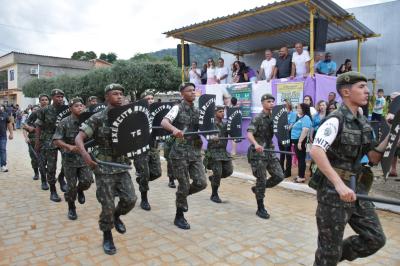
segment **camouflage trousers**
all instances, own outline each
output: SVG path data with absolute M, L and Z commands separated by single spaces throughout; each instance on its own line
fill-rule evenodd
M 34 154 L 34 149 L 35 145 L 34 141 L 30 140 L 32 141 L 28 144 L 28 148 L 29 154 L 31 161 L 31 165 L 33 169 L 37 169 L 39 168 L 39 164 L 35 153 Z M 30 145 L 31 145 L 32 148 L 29 148 L 29 146 Z
M 318 248 L 315 254 L 314 266 L 325 266 L 336 265 L 343 260 L 353 261 L 357 258 L 366 257 L 373 254 L 383 247 L 386 239 L 378 217 L 373 206 L 367 208 L 360 206 L 360 201 L 357 201 L 354 207 L 348 208 L 342 206 L 336 207 L 322 203 L 318 203 L 316 214 L 317 225 L 318 229 Z M 357 234 L 349 237 L 343 240 L 344 232 L 347 222 Z
M 284 175 L 278 159 L 276 156 L 271 156 L 267 159 L 263 159 L 251 160 L 250 162 L 253 175 L 256 177 L 256 185 L 255 192 L 257 200 L 264 199 L 265 193 L 266 188 L 270 188 L 275 186 L 281 182 L 284 178 Z M 267 171 L 272 176 L 267 180 Z
M 102 210 L 99 217 L 99 226 L 101 231 L 106 231 L 111 230 L 114 226 L 114 217 L 127 214 L 130 210 L 134 208 L 137 198 L 135 194 L 134 186 L 132 182 L 130 174 L 127 172 L 121 172 L 123 173 L 109 174 L 102 174 L 96 173 L 95 177 L 96 183 L 96 197 L 98 201 L 102 206 Z M 115 194 L 117 194 L 119 198 L 119 201 L 116 207 L 114 202 Z
M 139 186 L 139 192 L 145 192 L 149 190 L 149 182 L 161 177 L 161 165 L 159 153 L 158 149 L 155 151 L 151 151 L 148 153 L 141 155 L 134 159 L 134 165 L 138 176 L 136 180 Z
M 205 176 L 204 167 L 201 160 L 199 156 L 198 160 L 172 159 L 173 175 L 178 181 L 178 186 L 176 194 L 176 208 L 188 208 L 187 200 L 187 196 L 198 192 L 206 188 L 207 184 Z M 190 179 L 192 179 L 192 183 L 190 183 Z
M 211 166 L 213 174 L 210 178 L 212 188 L 213 187 L 219 187 L 220 185 L 221 178 L 225 178 L 231 175 L 232 175 L 233 170 L 232 161 L 230 160 L 214 160 L 211 162 Z
M 167 165 L 167 176 L 170 178 L 174 179 L 173 174 L 172 161 L 169 156 L 169 154 L 171 150 L 171 145 L 166 142 L 164 144 L 164 158 L 166 159 Z
M 64 174 L 66 179 L 67 186 L 67 190 L 64 194 L 65 201 L 70 202 L 74 202 L 76 199 L 78 191 L 83 191 L 88 190 L 93 182 L 93 176 L 92 172 L 88 166 L 78 167 L 69 166 L 63 165 Z
M 45 168 L 46 168 L 46 174 L 47 182 L 51 185 L 55 184 L 56 182 L 56 173 L 57 161 L 58 151 L 59 150 L 55 149 L 42 148 L 39 155 Z

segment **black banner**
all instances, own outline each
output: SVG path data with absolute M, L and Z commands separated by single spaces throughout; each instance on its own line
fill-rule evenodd
M 200 113 L 199 122 L 199 130 L 202 131 L 206 131 L 214 129 L 215 115 L 215 109 L 216 95 L 208 94 L 204 94 L 199 97 L 199 109 Z
M 60 121 L 70 115 L 71 113 L 68 105 L 63 105 L 59 107 L 58 106 L 57 111 L 56 126 L 57 127 Z
M 150 117 L 149 115 L 150 124 L 152 124 L 152 139 L 159 140 L 165 139 L 169 137 L 170 133 L 161 127 L 161 122 L 166 115 L 172 108 L 175 104 L 172 102 L 154 102 L 154 103 L 150 105 L 149 109 Z
M 98 104 L 94 105 L 93 105 L 89 107 L 87 111 L 82 112 L 79 116 L 79 123 L 81 124 L 84 122 L 94 114 L 103 110 L 107 107 L 107 105 L 103 103 Z
M 285 146 L 291 145 L 290 144 L 290 138 L 288 120 L 288 113 L 285 105 L 277 105 L 275 106 L 274 106 L 272 111 L 273 123 L 273 127 L 274 133 L 277 138 L 279 143 Z
M 142 101 L 133 103 L 119 107 L 115 107 L 108 112 L 109 121 L 112 132 L 112 142 L 113 148 L 117 155 L 126 155 L 131 158 L 132 158 L 149 150 L 150 136 L 152 128 L 149 119 L 149 111 L 147 105 L 147 101 Z
M 96 113 L 105 109 L 108 106 L 104 103 L 100 103 L 98 104 L 89 106 L 89 112 Z
M 228 107 L 227 110 L 227 130 L 230 137 L 241 137 L 242 135 L 242 113 L 239 107 Z
M 400 129 L 400 110 L 395 116 L 395 117 L 392 122 L 392 125 L 390 130 L 388 143 L 386 148 L 382 157 L 381 164 L 385 180 L 386 180 L 390 171 L 392 161 L 395 155 L 395 154 L 397 147 L 397 142 L 398 144 L 400 133 L 399 135 Z

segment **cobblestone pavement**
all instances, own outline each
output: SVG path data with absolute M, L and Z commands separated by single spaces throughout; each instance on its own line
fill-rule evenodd
M 67 206 L 65 202 L 55 203 L 49 201 L 49 192 L 40 191 L 39 181 L 33 181 L 26 146 L 23 142 L 21 132 L 16 132 L 14 140 L 8 142 L 8 157 L 10 173 L 0 173 L 0 265 L 190 265 L 312 265 L 316 243 L 316 227 L 314 214 L 316 206 L 314 195 L 277 188 L 266 191 L 266 204 L 272 218 L 268 220 L 262 220 L 255 215 L 256 202 L 250 189 L 252 182 L 239 179 L 230 178 L 223 180 L 220 195 L 224 202 L 220 205 L 209 201 L 210 188 L 189 198 L 189 210 L 187 217 L 193 229 L 186 231 L 177 229 L 173 224 L 175 210 L 174 203 L 175 198 L 174 189 L 168 188 L 166 175 L 150 184 L 149 199 L 153 209 L 149 212 L 143 210 L 137 205 L 123 220 L 127 227 L 127 234 L 120 235 L 114 231 L 114 239 L 119 252 L 113 256 L 104 255 L 101 244 L 102 236 L 97 223 L 100 207 L 96 200 L 94 185 L 86 194 L 87 204 L 77 206 L 78 220 L 70 222 L 67 218 Z M 389 212 L 379 212 L 380 217 L 388 239 L 386 246 L 376 254 L 371 257 L 340 265 L 400 265 L 400 216 Z M 351 229 L 347 229 L 346 235 L 352 234 Z

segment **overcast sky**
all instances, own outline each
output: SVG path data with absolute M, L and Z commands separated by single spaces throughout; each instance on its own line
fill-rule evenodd
M 122 59 L 127 59 L 138 53 L 152 52 L 162 49 L 176 47 L 178 40 L 167 38 L 162 33 L 170 30 L 217 17 L 227 15 L 273 2 L 268 0 L 214 0 L 190 1 L 171 0 L 167 1 L 157 0 L 72 0 L 66 1 L 52 0 L 0 0 L 0 56 L 13 50 L 22 52 L 64 57 L 70 57 L 73 52 L 79 50 L 87 51 L 92 50 L 98 54 L 102 52 L 114 52 Z M 343 7 L 348 8 L 386 2 L 391 0 L 334 0 Z

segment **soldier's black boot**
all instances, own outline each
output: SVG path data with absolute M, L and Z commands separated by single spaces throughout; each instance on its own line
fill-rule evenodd
M 104 231 L 103 234 L 103 249 L 106 254 L 110 255 L 114 255 L 116 252 L 116 248 L 113 241 L 113 237 L 111 231 Z
M 260 200 L 257 200 L 258 209 L 257 210 L 256 215 L 260 217 L 261 218 L 265 219 L 269 219 L 270 217 L 270 216 L 264 206 L 263 199 L 258 199 Z
M 85 202 L 85 196 L 83 191 L 79 190 L 77 192 L 77 197 L 78 201 L 80 204 L 84 204 Z
M 61 199 L 58 195 L 57 193 L 55 184 L 51 184 L 50 187 L 50 200 L 56 202 L 60 202 L 61 200 Z
M 179 228 L 186 230 L 190 229 L 190 225 L 189 224 L 184 217 L 183 210 L 182 208 L 177 208 L 176 214 L 174 222 L 175 225 Z
M 124 224 L 120 218 L 119 214 L 114 214 L 114 224 L 116 231 L 120 233 L 120 234 L 124 234 L 126 232 L 126 228 Z
M 143 192 L 141 192 L 141 203 L 140 205 L 143 210 L 151 211 L 151 207 L 148 201 L 147 196 L 147 191 Z
M 65 173 L 61 172 L 60 173 L 58 176 L 58 181 L 60 185 L 60 190 L 65 193 L 67 190 L 67 185 L 64 178 L 64 174 Z
M 171 178 L 170 176 L 168 186 L 171 188 L 176 188 L 175 181 L 174 183 L 174 178 Z
M 48 190 L 49 188 L 49 187 L 46 180 L 46 175 L 42 173 L 40 174 L 41 176 L 41 189 L 44 190 Z
M 39 178 L 39 172 L 38 168 L 34 168 L 34 176 L 31 178 L 34 180 L 38 180 Z
M 218 191 L 218 186 L 212 186 L 212 196 L 211 194 L 210 200 L 216 203 L 222 203 L 221 199 L 219 198 Z
M 74 202 L 68 202 L 68 218 L 71 220 L 76 220 L 77 218 L 76 207 Z

